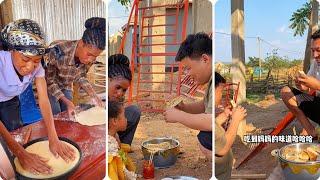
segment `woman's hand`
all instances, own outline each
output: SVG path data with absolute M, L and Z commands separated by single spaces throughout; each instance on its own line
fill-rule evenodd
M 69 162 L 75 159 L 75 153 L 73 149 L 63 142 L 59 140 L 54 140 L 50 141 L 49 139 L 49 145 L 50 151 L 54 154 L 56 158 L 60 156 L 63 159 L 67 162 Z
M 17 157 L 23 169 L 24 169 L 34 174 L 50 174 L 52 173 L 52 169 L 47 163 L 48 159 L 46 159 L 38 155 L 30 153 L 25 150 L 23 150 Z

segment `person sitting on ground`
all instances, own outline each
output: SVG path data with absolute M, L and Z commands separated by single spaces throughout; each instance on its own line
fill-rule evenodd
M 129 59 L 125 55 L 119 54 L 113 54 L 108 59 L 108 99 L 115 101 L 122 102 L 125 100 L 125 96 L 126 92 L 130 85 L 132 79 L 132 75 L 129 66 Z M 127 119 L 128 123 L 127 128 L 123 131 L 119 131 L 118 133 L 122 146 L 130 146 L 126 148 L 131 149 L 131 146 L 136 129 L 140 120 L 141 113 L 138 107 L 134 105 L 129 106 L 125 107 L 125 115 Z
M 304 72 L 299 72 L 299 75 L 295 79 L 296 88 L 292 87 L 285 86 L 285 87 L 281 89 L 281 95 L 282 99 L 285 104 L 289 109 L 296 117 L 301 124 L 303 128 L 302 135 L 310 135 L 316 138 L 317 134 L 315 128 L 308 119 L 308 118 L 312 121 L 318 124 L 320 123 L 320 114 L 318 111 L 318 107 L 320 107 L 320 29 L 310 36 L 312 40 L 311 47 L 312 55 L 314 59 L 311 64 L 310 68 L 307 74 L 302 73 Z M 309 95 L 310 91 L 316 91 L 316 95 L 314 96 L 310 94 Z
M 166 122 L 171 123 L 180 123 L 192 129 L 199 130 L 198 138 L 199 142 L 199 146 L 201 150 L 208 159 L 212 160 L 212 91 L 212 39 L 206 34 L 204 33 L 190 34 L 181 44 L 176 57 L 175 60 L 181 62 L 184 68 L 190 76 L 196 83 L 201 85 L 208 84 L 207 90 L 204 99 L 198 102 L 187 104 L 182 102 L 174 108 L 167 108 L 164 114 Z
M 122 103 L 115 101 L 108 101 L 108 177 L 113 180 L 134 179 L 136 178 L 135 171 L 136 169 L 130 157 L 129 158 L 125 149 L 120 149 L 120 144 L 116 138 L 117 132 L 126 130 L 127 125 L 127 121 L 125 117 L 125 111 Z
M 233 156 L 231 148 L 234 142 L 240 122 L 245 118 L 246 114 L 246 110 L 241 106 L 237 106 L 231 111 L 229 107 L 224 108 L 221 113 L 215 115 L 215 175 L 217 179 L 222 180 L 227 180 L 231 178 L 231 174 L 233 163 Z M 223 90 L 225 86 L 226 81 L 219 73 L 215 72 L 215 105 L 216 109 L 221 105 L 222 99 Z M 226 131 L 222 126 L 230 117 L 231 115 L 231 119 L 228 126 Z

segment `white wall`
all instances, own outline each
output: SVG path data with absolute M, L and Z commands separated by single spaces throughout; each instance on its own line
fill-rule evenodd
M 25 18 L 31 19 L 37 21 L 41 25 L 47 36 L 47 42 L 49 43 L 55 40 L 73 40 L 81 38 L 84 30 L 85 29 L 84 24 L 85 20 L 91 17 L 106 17 L 106 4 L 101 0 L 12 0 L 13 14 L 13 20 Z

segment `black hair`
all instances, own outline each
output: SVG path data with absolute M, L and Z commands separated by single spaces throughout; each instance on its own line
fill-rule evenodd
M 187 57 L 192 58 L 198 58 L 202 56 L 202 54 L 212 55 L 212 39 L 206 34 L 202 32 L 201 33 L 193 34 L 188 35 L 186 39 L 182 42 L 176 56 L 175 61 L 180 61 Z
M 221 76 L 223 75 L 218 74 L 220 73 L 215 72 L 215 88 L 219 86 L 219 84 L 224 83 L 226 83 L 226 79 L 223 77 Z
M 320 38 L 320 29 L 318 29 L 318 30 L 314 32 L 311 36 L 311 39 L 314 40 Z
M 122 54 L 113 54 L 115 55 L 111 55 L 108 59 L 108 78 L 122 77 L 130 81 L 132 80 L 132 76 L 131 71 L 129 67 L 130 63 L 128 57 Z
M 112 119 L 116 118 L 120 115 L 121 109 L 123 106 L 124 105 L 120 102 L 116 101 L 108 101 L 108 121 Z
M 98 48 L 102 50 L 104 50 L 106 45 L 106 20 L 105 18 L 97 17 L 93 17 L 86 20 L 85 25 L 86 29 L 83 34 L 82 39 L 84 43 L 93 45 Z

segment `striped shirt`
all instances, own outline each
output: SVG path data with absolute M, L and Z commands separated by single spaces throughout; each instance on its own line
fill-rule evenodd
M 51 48 L 52 47 L 50 51 L 45 58 L 47 62 L 46 74 L 46 78 L 48 89 L 48 93 L 53 96 L 57 99 L 59 99 L 64 95 L 61 90 L 65 89 L 66 90 L 73 90 L 73 83 L 78 82 L 80 86 L 84 89 L 93 88 L 89 82 L 86 77 L 88 71 L 92 64 L 85 65 L 81 63 L 77 64 L 75 61 L 75 53 L 78 41 L 60 41 L 56 41 L 50 44 Z

